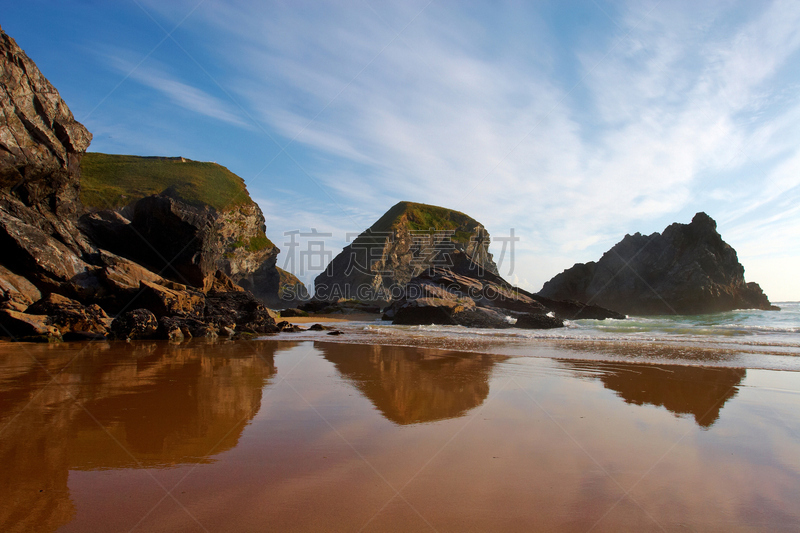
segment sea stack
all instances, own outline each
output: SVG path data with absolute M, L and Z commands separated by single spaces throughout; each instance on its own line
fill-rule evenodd
M 575 265 L 545 283 L 538 295 L 559 300 L 575 300 L 598 305 L 629 315 L 703 314 L 741 309 L 774 309 L 758 284 L 744 281 L 744 267 L 739 263 L 736 251 L 724 241 L 717 231 L 716 222 L 704 212 L 695 215 L 690 224 L 673 223 L 661 233 L 627 235 L 596 262 Z
M 500 276 L 488 249 L 490 237 L 484 226 L 464 213 L 440 207 L 408 202 L 399 202 L 332 261 L 325 272 L 316 278 L 317 298 L 323 302 L 341 302 L 348 299 L 384 304 L 391 298 L 390 305 L 384 307 L 384 317 L 400 325 L 424 325 L 435 324 L 497 329 L 515 327 L 530 329 L 562 327 L 565 319 L 586 318 L 625 318 L 621 315 L 596 306 L 588 306 L 575 302 L 559 302 L 531 294 L 510 284 Z
M 497 268 L 488 249 L 490 237 L 484 226 L 471 217 L 458 211 L 431 205 L 403 201 L 396 204 L 333 259 L 324 272 L 315 278 L 315 298 L 326 301 L 335 301 L 339 299 L 356 299 L 364 302 L 387 303 L 402 293 L 402 289 L 415 277 L 432 267 L 452 267 L 451 253 L 459 252 L 467 256 L 479 269 L 497 274 Z

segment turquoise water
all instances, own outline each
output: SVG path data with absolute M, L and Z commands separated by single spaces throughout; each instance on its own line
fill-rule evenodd
M 340 323 L 336 325 L 347 334 L 337 337 L 327 337 L 324 332 L 308 332 L 288 335 L 295 339 L 414 346 L 496 353 L 505 355 L 613 361 L 622 361 L 791 370 L 800 371 L 800 302 L 781 302 L 779 311 L 742 310 L 706 315 L 631 317 L 624 320 L 579 320 L 566 322 L 566 327 L 549 330 L 524 330 L 520 329 L 492 330 L 473 329 L 456 326 L 395 326 L 383 321 Z
M 665 340 L 683 340 L 764 343 L 800 346 L 800 302 L 784 302 L 777 304 L 781 311 L 741 310 L 705 315 L 687 315 L 644 317 L 630 317 L 625 320 L 579 320 L 568 324 L 566 335 L 583 335 L 595 338 L 602 338 L 626 340 L 641 338 Z

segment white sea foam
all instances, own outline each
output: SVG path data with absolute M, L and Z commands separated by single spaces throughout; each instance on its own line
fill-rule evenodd
M 561 357 L 639 361 L 800 370 L 800 303 L 783 303 L 781 311 L 739 310 L 708 315 L 688 316 L 632 317 L 624 320 L 566 320 L 564 328 L 544 330 L 508 329 L 477 329 L 460 326 L 427 325 L 421 326 L 396 326 L 384 321 L 340 323 L 336 326 L 348 334 L 337 337 L 328 337 L 322 332 L 309 332 L 280 335 L 287 339 L 418 346 L 497 353 L 509 355 Z

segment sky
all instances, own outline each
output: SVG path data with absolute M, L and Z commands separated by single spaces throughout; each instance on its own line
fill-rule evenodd
M 77 119 L 95 135 L 89 152 L 173 156 L 220 163 L 245 179 L 250 194 L 264 211 L 268 236 L 283 250 L 277 262 L 309 283 L 320 270 L 318 258 L 287 253 L 320 246 L 333 255 L 399 200 L 440 205 L 464 212 L 481 222 L 495 239 L 490 249 L 506 279 L 534 292 L 553 276 L 576 263 L 596 260 L 626 234 L 659 232 L 673 222 L 688 223 L 699 210 L 716 219 L 722 238 L 737 250 L 747 281 L 758 281 L 772 301 L 800 300 L 800 3 L 792 1 L 591 1 L 479 2 L 440 0 L 378 1 L 123 0 L 0 1 L 0 25 L 23 48 L 62 95 Z M 287 246 L 294 230 L 299 247 Z M 308 237 L 313 230 L 330 236 Z

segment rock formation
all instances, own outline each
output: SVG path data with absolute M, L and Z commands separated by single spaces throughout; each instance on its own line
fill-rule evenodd
M 81 218 L 82 227 L 111 251 L 146 264 L 155 270 L 167 269 L 169 277 L 188 283 L 197 284 L 217 270 L 221 270 L 237 283 L 271 305 L 284 306 L 281 295 L 287 289 L 294 293 L 307 294 L 300 281 L 284 275 L 275 267 L 279 250 L 266 236 L 265 218 L 259 206 L 250 198 L 243 180 L 221 165 L 178 158 L 126 156 L 90 153 L 82 161 L 82 198 L 90 212 Z M 121 232 L 129 235 L 129 239 L 118 239 Z
M 481 224 L 463 213 L 440 207 L 409 202 L 399 202 L 334 258 L 323 273 L 315 278 L 315 298 L 328 301 L 340 299 L 355 299 L 365 302 L 387 303 L 400 294 L 407 283 L 430 267 L 449 267 L 451 254 L 457 251 L 470 257 L 477 269 L 497 273 L 497 268 L 488 250 L 489 234 Z
M 590 318 L 595 319 L 616 318 L 620 319 L 625 317 L 601 307 L 566 301 L 555 301 L 540 297 L 513 286 L 495 273 L 484 271 L 478 274 L 467 255 L 456 251 L 452 258 L 453 267 L 447 268 L 430 268 L 410 281 L 405 287 L 402 296 L 394 300 L 386 315 L 394 324 L 411 325 L 441 324 L 485 328 L 503 328 L 546 329 L 564 326 L 564 319 Z
M 76 228 L 77 217 L 82 211 L 79 195 L 79 165 L 82 154 L 91 141 L 91 134 L 77 122 L 56 90 L 42 75 L 35 65 L 10 37 L 0 29 L 0 160 L 0 247 L 2 251 L 0 277 L 0 307 L 19 312 L 23 311 L 37 299 L 55 287 L 62 286 L 69 292 L 90 292 L 89 266 L 81 257 L 94 250 Z
M 214 206 L 197 203 L 192 195 L 168 189 L 164 195 L 145 197 L 135 204 L 133 223 L 116 212 L 93 213 L 78 219 L 85 212 L 81 199 L 81 160 L 92 136 L 76 121 L 58 93 L 16 43 L 0 29 L 0 111 L 0 334 L 17 339 L 47 340 L 96 338 L 126 330 L 120 337 L 159 335 L 174 336 L 176 327 L 183 334 L 261 334 L 278 331 L 273 315 L 251 294 L 236 286 L 223 270 L 243 281 L 251 276 L 273 277 L 276 296 L 279 276 L 273 265 L 278 251 L 265 236 L 263 215 L 247 195 L 242 183 L 241 209 L 218 212 Z M 116 326 L 107 314 L 118 315 Z
M 45 79 L 36 66 L 9 36 L 0 29 L 0 138 L 0 215 L 3 244 L 7 243 L 9 235 L 21 228 L 29 239 L 37 239 L 41 245 L 50 245 L 54 240 L 75 253 L 85 252 L 89 247 L 74 228 L 74 224 L 82 209 L 79 200 L 79 183 L 77 179 L 81 155 L 91 142 L 92 136 L 83 125 L 77 122 L 56 89 Z
M 757 283 L 745 283 L 743 266 L 739 262 L 735 250 L 723 241 L 716 229 L 716 222 L 704 213 L 697 213 L 689 224 L 673 223 L 661 233 L 628 235 L 603 255 L 599 261 L 575 265 L 547 282 L 538 294 L 547 298 L 577 301 L 599 305 L 629 315 L 698 314 L 750 308 L 763 309 L 775 309 Z
M 403 325 L 439 324 L 486 328 L 505 328 L 509 327 L 540 328 L 562 327 L 564 319 L 587 318 L 625 318 L 617 313 L 595 306 L 588 306 L 575 302 L 559 302 L 530 294 L 512 285 L 499 276 L 496 266 L 488 249 L 490 237 L 484 226 L 464 213 L 430 205 L 402 202 L 393 207 L 331 262 L 324 273 L 315 279 L 315 300 L 300 307 L 304 310 L 330 312 L 336 307 L 342 311 L 378 311 L 374 304 L 387 306 L 383 317 Z

